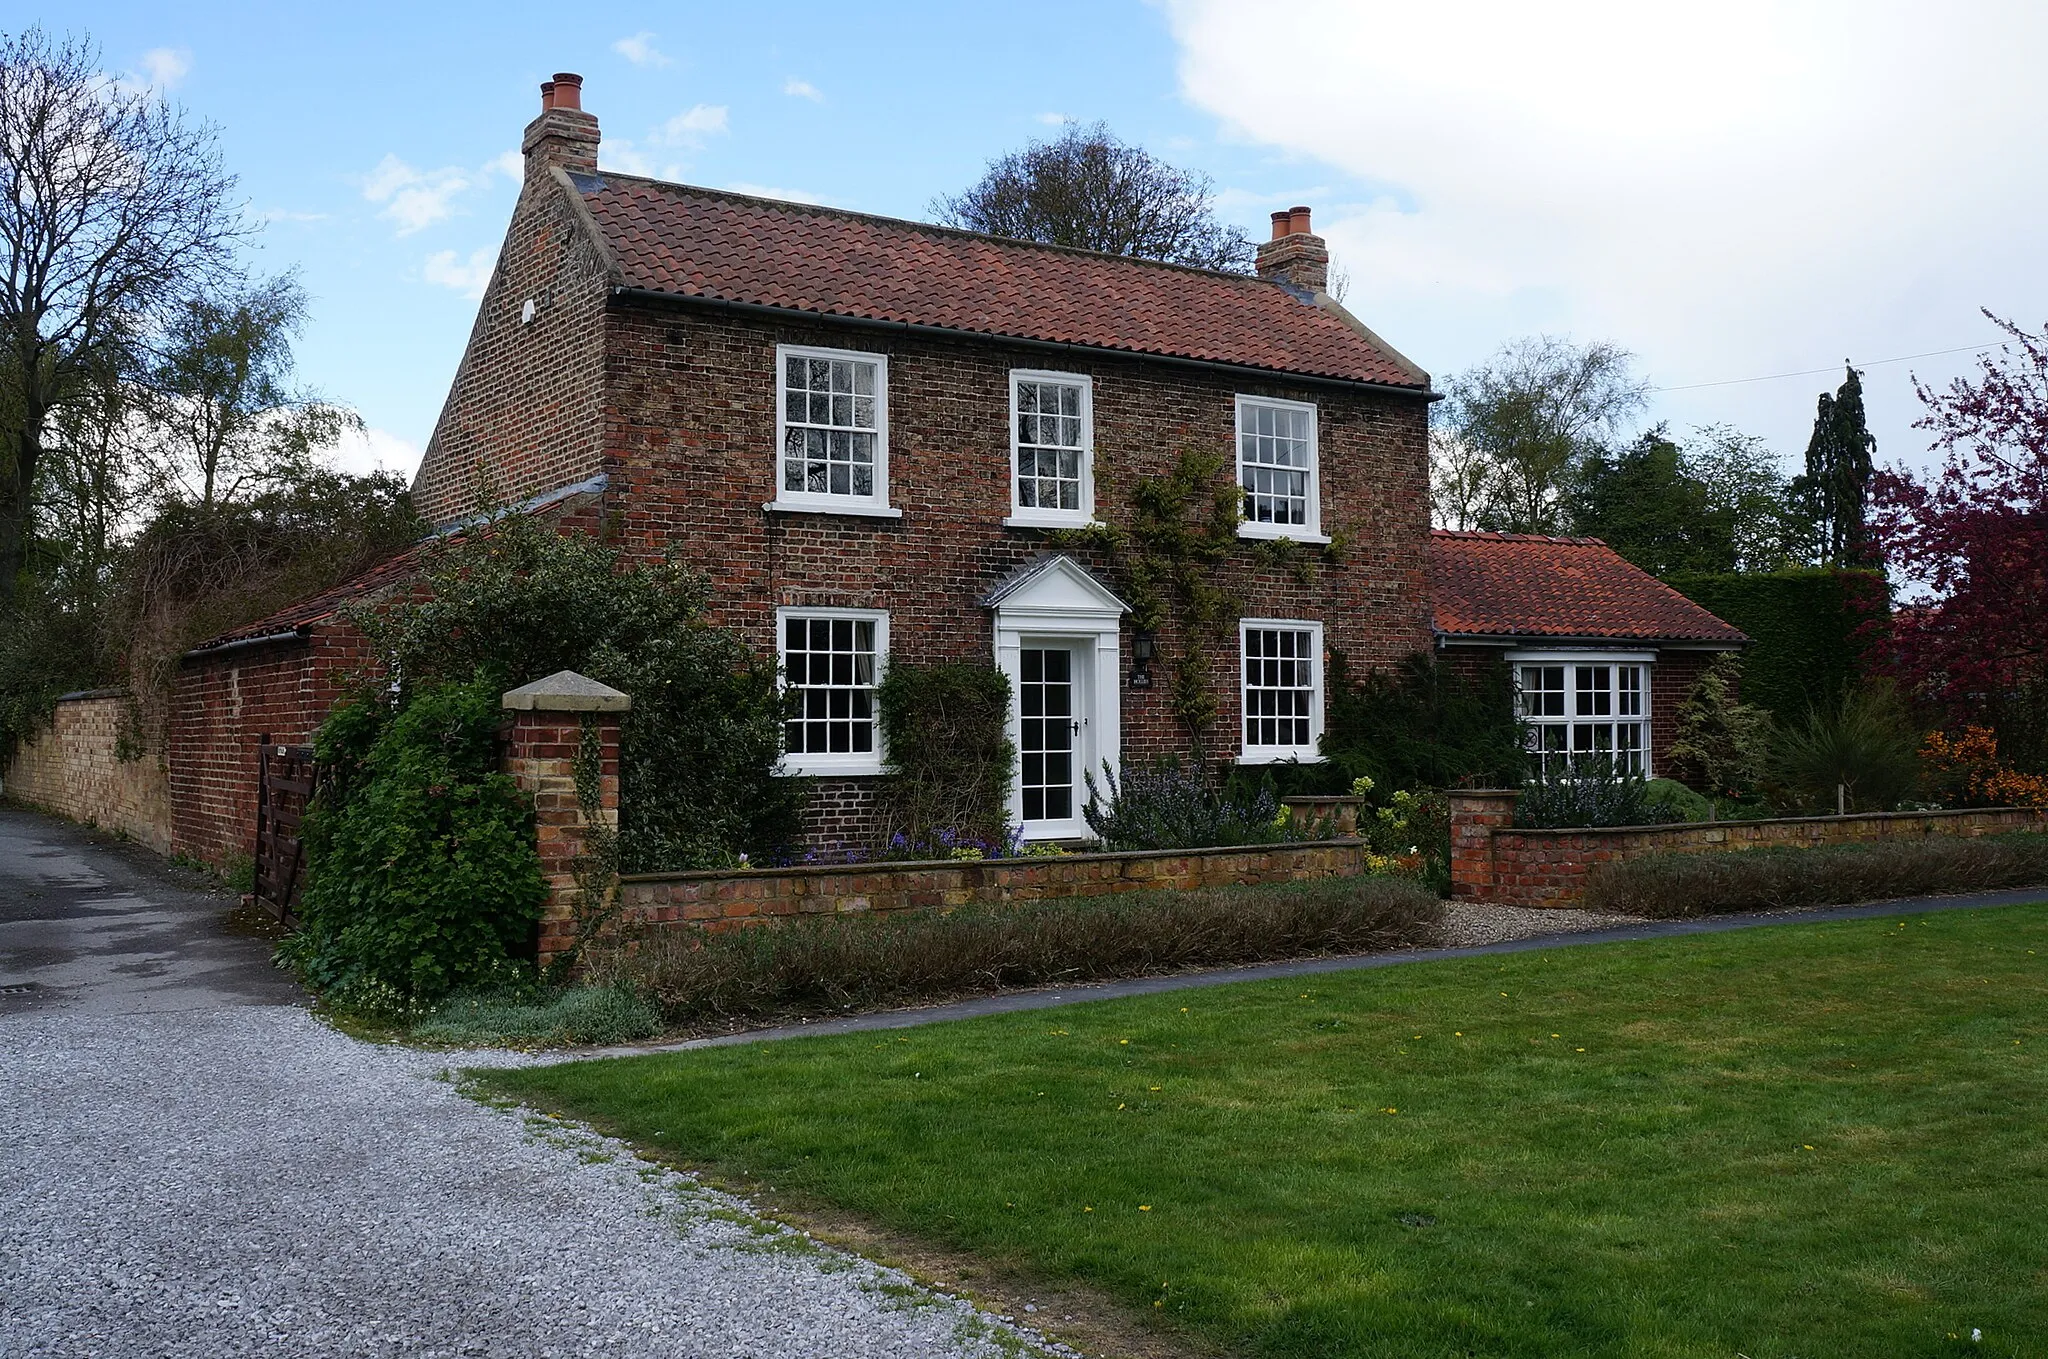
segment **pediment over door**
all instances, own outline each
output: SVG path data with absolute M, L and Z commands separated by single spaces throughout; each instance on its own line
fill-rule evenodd
M 1063 554 L 1046 554 L 1025 563 L 985 595 L 980 603 L 1002 615 L 1084 618 L 1112 621 L 1129 612 L 1129 607 L 1093 573 Z

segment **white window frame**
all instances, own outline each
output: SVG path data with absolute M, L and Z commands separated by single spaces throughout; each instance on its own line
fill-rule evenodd
M 1646 779 L 1657 777 L 1653 759 L 1653 700 L 1656 653 L 1648 651 L 1509 651 L 1504 658 L 1512 671 L 1516 720 L 1566 728 L 1566 748 L 1562 753 L 1568 762 L 1576 750 L 1572 729 L 1581 725 L 1631 722 L 1640 726 L 1641 775 Z M 1522 666 L 1527 665 L 1564 666 L 1564 716 L 1532 719 L 1522 714 Z M 1576 713 L 1577 666 L 1606 666 L 1617 671 L 1611 675 L 1608 690 L 1613 710 L 1607 715 L 1582 717 Z M 1631 717 L 1618 712 L 1621 691 L 1618 667 L 1635 666 L 1641 670 L 1640 715 Z M 1541 759 L 1541 749 L 1524 745 L 1527 752 Z
M 1092 378 L 1084 374 L 1046 370 L 1014 369 L 1009 374 L 1009 432 L 1011 513 L 1003 522 L 1010 527 L 1088 527 L 1095 523 L 1093 467 L 1095 449 L 1092 398 Z M 1079 386 L 1082 435 L 1080 475 L 1079 510 L 1063 510 L 1021 505 L 1018 494 L 1020 456 L 1018 392 L 1020 383 L 1027 381 Z
M 787 676 L 787 623 L 790 619 L 874 622 L 876 655 L 874 685 L 877 692 L 889 661 L 889 613 L 884 610 L 795 606 L 778 608 L 775 613 L 775 649 L 782 691 L 787 692 L 808 687 L 790 683 Z M 874 748 L 871 752 L 785 752 L 773 772 L 786 776 L 809 775 L 840 776 L 876 775 L 885 772 L 886 754 L 877 698 L 873 708 Z
M 1323 625 L 1319 622 L 1295 619 L 1240 618 L 1239 637 L 1238 723 L 1239 765 L 1258 765 L 1284 763 L 1321 763 L 1324 758 L 1319 746 L 1325 729 L 1326 694 Z M 1247 633 L 1261 628 L 1309 632 L 1312 688 L 1309 739 L 1305 746 L 1252 746 L 1247 739 L 1246 691 L 1249 686 Z
M 1239 488 L 1244 486 L 1246 464 L 1244 458 L 1245 415 L 1248 407 L 1266 406 L 1306 412 L 1308 416 L 1309 447 L 1304 525 L 1281 525 L 1240 518 L 1239 537 L 1250 539 L 1288 539 L 1301 543 L 1326 544 L 1332 540 L 1322 532 L 1320 513 L 1320 431 L 1318 410 L 1316 404 L 1240 393 L 1236 396 L 1233 441 L 1233 466 Z
M 889 446 L 888 355 L 881 353 L 797 345 L 777 345 L 775 352 L 775 428 L 773 462 L 774 498 L 763 507 L 772 512 L 839 513 L 894 518 L 901 517 L 901 511 L 889 504 Z M 842 360 L 872 364 L 876 371 L 876 444 L 873 494 L 865 496 L 785 490 L 784 486 L 787 426 L 787 363 L 790 358 Z

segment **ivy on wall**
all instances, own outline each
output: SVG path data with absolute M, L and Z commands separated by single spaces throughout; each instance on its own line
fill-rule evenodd
M 880 794 L 887 823 L 884 839 L 908 850 L 934 850 L 938 846 L 971 843 L 989 852 L 1007 843 L 1009 793 L 1017 752 L 1007 733 L 1011 692 L 1008 678 L 992 665 L 962 662 L 921 665 L 892 661 L 877 689 L 878 713 L 892 771 Z
M 1888 588 L 1881 572 L 1834 568 L 1800 568 L 1759 574 L 1677 573 L 1664 578 L 1666 583 L 1751 637 L 1751 645 L 1744 651 L 1740 699 L 1763 708 L 1782 722 L 1799 722 L 1812 709 L 1831 710 L 1864 673 L 1863 657 L 1888 613 Z

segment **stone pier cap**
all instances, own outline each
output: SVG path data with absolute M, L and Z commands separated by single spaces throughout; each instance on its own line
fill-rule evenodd
M 591 712 L 623 712 L 631 709 L 632 701 L 630 695 L 573 671 L 564 670 L 505 692 L 501 699 L 503 709 L 518 711 Z

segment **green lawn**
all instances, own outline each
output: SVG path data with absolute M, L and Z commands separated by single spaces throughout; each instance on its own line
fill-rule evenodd
M 1185 1326 L 1246 1355 L 1806 1356 L 2037 1355 L 2048 1349 L 2048 909 L 2039 905 L 1523 954 L 1195 991 L 914 1029 L 487 1074 L 491 1085 L 694 1162 L 851 1211 L 893 1231 L 1103 1289 L 1160 1324 Z

